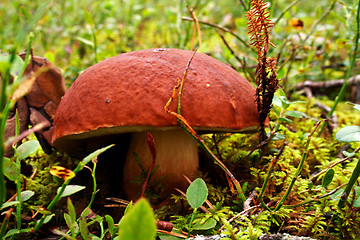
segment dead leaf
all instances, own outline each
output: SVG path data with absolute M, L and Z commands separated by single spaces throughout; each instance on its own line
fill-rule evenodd
M 54 176 L 56 176 L 65 180 L 66 181 L 71 178 L 75 177 L 75 173 L 73 171 L 63 167 L 59 166 L 53 166 L 50 170 L 50 174 Z

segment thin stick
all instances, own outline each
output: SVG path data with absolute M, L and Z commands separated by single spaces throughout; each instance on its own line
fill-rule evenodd
M 245 72 L 246 68 L 245 69 L 246 64 L 245 60 L 240 59 L 235 53 L 231 46 L 228 43 L 225 38 L 219 31 L 215 29 L 216 32 L 220 37 L 227 48 L 230 52 L 240 64 L 241 68 L 242 68 L 246 78 L 248 79 L 252 79 L 252 81 L 255 81 L 254 77 L 246 71 Z
M 28 136 L 32 133 L 39 131 L 47 127 L 49 127 L 49 123 L 48 121 L 44 121 L 36 125 L 30 129 L 28 129 L 24 131 L 19 135 L 14 137 L 9 138 L 5 143 L 5 148 L 7 148 L 20 141 L 24 138 Z
M 294 1 L 287 6 L 287 8 L 283 10 L 283 11 L 275 21 L 274 24 L 275 26 L 285 14 L 287 12 L 296 4 L 301 1 L 303 0 L 296 0 Z
M 192 45 L 191 49 L 192 51 L 195 50 L 194 44 L 194 40 L 196 35 L 196 31 L 198 34 L 198 48 L 201 48 L 202 39 L 201 34 L 199 22 L 195 14 L 194 10 L 190 8 L 187 5 L 187 8 L 190 14 L 192 19 L 193 19 L 194 25 L 193 32 Z
M 332 164 L 328 167 L 315 175 L 310 178 L 309 180 L 312 181 L 320 175 L 324 174 L 326 172 L 330 169 L 339 164 L 344 162 L 345 161 L 349 160 L 352 157 L 347 157 L 345 158 L 344 158 Z M 359 147 L 353 152 L 356 153 L 360 150 L 360 147 Z
M 242 215 L 249 211 L 253 209 L 255 209 L 259 207 L 260 207 L 260 205 L 256 205 L 256 206 L 251 207 L 237 214 L 229 220 L 229 223 L 233 221 Z M 220 232 L 224 229 L 225 225 L 224 225 L 217 231 Z
M 253 50 L 254 52 L 254 49 L 250 47 L 248 43 L 236 34 L 231 30 L 225 27 L 212 23 L 207 22 L 202 20 L 198 20 L 199 23 L 213 27 L 214 27 L 229 33 L 241 42 L 244 46 Z M 187 21 L 193 21 L 193 19 L 188 17 L 183 17 L 180 19 Z
M 165 112 L 176 117 L 179 124 L 187 133 L 197 141 L 200 145 L 210 156 L 214 161 L 217 164 L 223 169 L 233 184 L 234 184 L 237 191 L 240 199 L 244 202 L 247 200 L 243 192 L 240 184 L 233 175 L 230 171 L 215 155 L 208 147 L 205 142 L 195 131 L 181 114 L 181 98 L 183 93 L 184 85 L 187 79 L 187 75 L 189 67 L 196 53 L 196 50 L 189 60 L 185 70 L 183 76 L 182 80 L 178 79 L 178 84 L 174 87 L 172 95 L 164 107 Z M 178 102 L 177 113 L 169 109 L 169 107 L 176 95 L 176 90 L 179 89 L 178 96 Z

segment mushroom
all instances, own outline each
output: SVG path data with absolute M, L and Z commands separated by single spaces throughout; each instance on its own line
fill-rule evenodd
M 134 177 L 140 174 L 141 170 L 134 158 L 133 152 L 136 152 L 144 167 L 148 169 L 151 163 L 151 155 L 146 142 L 146 136 L 148 132 L 154 136 L 157 154 L 156 159 L 157 168 L 153 174 L 152 181 L 163 180 L 165 191 L 170 191 L 175 188 L 185 189 L 188 184 L 183 176 L 192 177 L 198 168 L 198 153 L 197 142 L 180 127 L 175 117 L 165 112 L 164 107 L 171 95 L 174 87 L 182 76 L 189 60 L 194 55 L 192 51 L 162 48 L 143 50 L 121 54 L 98 63 L 85 70 L 79 76 L 66 93 L 60 103 L 55 115 L 54 122 L 53 144 L 59 150 L 73 154 L 77 154 L 110 143 L 122 133 L 131 133 L 131 140 L 123 169 L 123 186 L 130 199 L 136 199 L 136 194 L 141 190 L 141 185 L 133 183 Z M 203 53 L 196 53 L 189 67 L 181 104 L 181 113 L 188 122 L 194 129 L 203 133 L 216 132 L 241 132 L 257 130 L 260 126 L 255 98 L 255 90 L 250 83 L 229 66 Z M 178 99 L 174 99 L 173 105 L 169 106 L 176 109 Z

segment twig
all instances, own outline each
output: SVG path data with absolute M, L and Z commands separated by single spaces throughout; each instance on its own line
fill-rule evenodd
M 187 8 L 195 25 L 194 24 L 193 33 L 192 44 L 191 49 L 192 51 L 195 50 L 195 43 L 194 45 L 195 40 L 196 32 L 198 33 L 198 48 L 201 48 L 202 39 L 201 34 L 199 22 L 195 14 L 194 10 L 187 6 Z
M 320 24 L 320 23 L 330 12 L 334 7 L 337 1 L 338 0 L 334 0 L 331 4 L 330 6 L 322 15 L 313 25 L 312 28 L 305 38 L 302 43 L 303 46 L 307 40 L 312 34 L 315 30 L 318 24 Z
M 244 210 L 241 212 L 237 214 L 233 217 L 230 219 L 229 218 L 229 223 L 233 221 L 242 215 L 251 210 L 256 208 L 260 207 L 260 205 L 256 205 L 256 206 L 251 207 L 245 210 Z M 224 229 L 225 225 L 224 225 L 217 231 L 220 232 Z
M 241 42 L 244 46 L 253 50 L 254 49 L 250 48 L 249 44 L 247 44 L 247 42 L 240 37 L 231 30 L 225 27 L 212 23 L 207 22 L 202 20 L 198 20 L 199 23 L 204 24 L 209 26 L 214 27 L 229 33 Z M 193 21 L 193 19 L 188 17 L 183 17 L 180 19 L 187 21 Z
M 218 35 L 219 35 L 223 42 L 230 52 L 240 64 L 242 66 L 244 65 L 243 61 L 237 56 L 231 47 L 228 43 L 223 35 L 217 30 L 215 30 Z
M 245 0 L 239 0 L 243 7 L 245 11 L 248 11 L 248 9 L 244 1 Z
M 251 208 L 252 207 L 250 205 L 252 201 L 256 198 L 257 194 L 258 193 L 256 189 L 252 191 L 249 195 L 249 196 L 245 202 L 244 201 L 243 207 L 244 211 L 245 211 Z M 244 215 L 247 217 L 248 215 L 249 214 Z
M 283 11 L 275 21 L 274 24 L 275 26 L 285 14 L 287 12 L 296 4 L 301 1 L 303 0 L 296 0 L 294 1 L 287 6 L 288 7 L 283 10 Z
M 216 136 L 214 133 L 212 136 L 212 141 L 213 139 L 215 149 L 217 154 L 218 154 L 219 157 L 218 157 L 222 162 L 223 160 L 223 158 L 222 158 L 220 150 L 218 145 L 218 141 L 216 140 Z
M 187 238 L 187 235 L 182 234 L 174 232 L 169 232 L 164 230 L 158 229 L 157 228 L 157 232 L 166 234 L 172 236 L 185 239 Z M 192 234 L 191 236 L 193 236 Z
M 330 80 L 319 82 L 315 82 L 308 80 L 297 84 L 296 86 L 296 90 L 299 90 L 307 87 L 313 89 L 319 89 L 335 87 L 341 86 L 345 83 L 346 79 L 338 79 L 334 80 Z M 360 75 L 356 75 L 354 76 L 349 78 L 348 81 L 348 85 L 359 85 L 360 83 Z
M 242 69 L 243 69 L 245 74 L 246 74 L 246 78 L 250 79 L 251 77 L 252 81 L 256 81 L 255 80 L 252 75 L 248 74 L 248 73 L 245 68 L 246 64 L 245 60 L 240 59 L 235 53 L 234 51 L 228 43 L 225 38 L 219 31 L 215 29 L 216 33 L 219 35 L 223 42 L 230 52 L 235 59 L 239 62 Z
M 40 131 L 45 128 L 48 127 L 50 123 L 47 120 L 36 125 L 30 129 L 28 129 L 24 131 L 19 135 L 15 137 L 9 138 L 5 143 L 5 148 L 7 148 L 11 146 L 15 143 L 18 142 L 32 133 L 39 131 Z

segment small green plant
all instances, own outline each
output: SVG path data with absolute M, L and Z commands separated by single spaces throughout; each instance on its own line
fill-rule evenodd
M 290 102 L 287 98 L 283 90 L 279 89 L 275 95 L 274 96 L 272 101 L 273 109 L 277 117 L 276 121 L 274 125 L 270 125 L 270 132 L 268 135 L 269 138 L 273 140 L 284 139 L 284 135 L 278 132 L 281 126 L 283 126 L 283 123 L 291 123 L 294 121 L 288 117 L 297 118 L 305 118 L 309 117 L 304 113 L 299 111 L 292 110 L 288 110 L 290 106 L 300 103 L 304 103 L 304 101 L 296 101 Z
M 360 126 L 347 126 L 343 128 L 342 128 L 336 133 L 335 138 L 340 142 L 360 142 Z M 350 194 L 350 192 L 357 180 L 360 175 L 360 162 L 359 160 L 355 168 L 345 189 L 339 201 L 338 205 L 339 209 L 344 207 L 348 197 Z M 360 111 L 360 105 L 355 103 L 354 108 L 358 111 Z
M 9 208 L 16 204 L 16 217 L 17 225 L 16 229 L 10 229 L 7 233 L 6 230 L 11 213 L 12 209 L 7 210 L 10 214 L 6 216 L 0 231 L 0 238 L 7 238 L 18 234 L 31 232 L 36 233 L 41 228 L 43 224 L 49 222 L 54 215 L 52 211 L 56 203 L 63 197 L 69 196 L 83 189 L 85 187 L 74 185 L 69 185 L 72 178 L 76 176 L 77 173 L 83 169 L 86 165 L 100 154 L 112 146 L 112 145 L 105 147 L 94 152 L 83 159 L 73 171 L 57 166 L 52 169 L 52 174 L 62 177 L 65 181 L 58 190 L 56 195 L 45 210 L 39 211 L 43 216 L 38 220 L 32 229 L 29 225 L 27 228 L 21 229 L 21 215 L 22 207 L 21 203 L 29 199 L 35 193 L 32 191 L 25 191 L 21 192 L 22 183 L 20 182 L 21 177 L 20 160 L 23 160 L 38 149 L 39 143 L 35 140 L 31 140 L 24 143 L 15 149 L 15 155 L 16 161 L 12 163 L 11 159 L 6 159 L 6 176 L 11 180 L 15 181 L 18 195 L 16 201 L 11 201 L 4 204 L 1 209 Z M 70 210 L 70 215 L 64 218 L 68 221 L 72 219 L 72 204 L 68 202 L 68 206 Z M 56 173 L 60 168 L 61 174 L 57 175 Z
M 73 204 L 69 197 L 67 202 L 68 206 L 68 213 L 64 213 L 64 218 L 69 230 L 66 234 L 56 228 L 55 233 L 56 233 L 64 238 L 72 240 L 78 239 L 80 235 L 82 239 L 90 239 L 97 240 L 104 239 L 108 234 L 110 237 L 110 239 L 120 239 L 117 237 L 115 237 L 118 227 L 115 227 L 114 221 L 112 217 L 108 215 L 104 217 L 94 214 L 90 208 L 85 208 L 81 213 L 79 218 L 77 218 L 74 205 Z M 100 236 L 97 236 L 89 231 L 89 227 L 96 224 L 97 224 L 100 229 Z M 107 229 L 103 226 L 106 220 L 107 225 Z
M 40 145 L 37 140 L 31 140 L 25 142 L 15 149 L 15 160 L 7 158 L 4 158 L 4 174 L 9 180 L 14 182 L 16 186 L 16 200 L 5 202 L 0 209 L 3 210 L 13 206 L 17 207 L 16 208 L 16 229 L 9 230 L 7 233 L 5 233 L 8 219 L 5 218 L 0 232 L 0 238 L 6 238 L 15 234 L 19 233 L 21 228 L 21 219 L 22 203 L 30 199 L 35 193 L 28 190 L 22 191 L 23 184 L 21 178 L 21 160 L 23 160 L 35 152 L 36 152 Z
M 108 149 L 114 145 L 110 145 L 108 146 L 100 149 L 90 154 L 81 161 L 79 162 L 78 166 L 74 169 L 73 174 L 72 174 L 68 177 L 64 178 L 65 181 L 59 189 L 57 194 L 47 207 L 47 210 L 51 211 L 55 205 L 60 199 L 63 195 L 69 184 L 72 178 L 80 171 L 91 161 L 100 154 Z M 48 215 L 43 215 L 43 216 L 37 223 L 33 229 L 34 233 L 35 232 L 41 227 L 45 220 L 47 220 Z
M 192 182 L 188 188 L 186 192 L 187 200 L 189 204 L 193 209 L 193 212 L 189 223 L 189 227 L 188 238 L 190 235 L 193 221 L 199 207 L 201 207 L 205 202 L 207 198 L 208 194 L 208 190 L 205 183 L 202 179 L 198 178 Z

